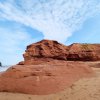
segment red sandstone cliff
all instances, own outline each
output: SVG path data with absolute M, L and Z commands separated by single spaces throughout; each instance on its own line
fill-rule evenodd
M 71 45 L 70 44 L 67 58 L 67 60 L 73 60 L 76 61 L 74 60 L 81 61 L 95 61 L 100 60 L 100 44 L 83 44 L 75 43 Z
M 83 77 L 91 76 L 93 73 L 92 69 L 87 65 L 81 62 L 76 62 L 72 61 L 68 62 L 68 60 L 84 60 L 82 61 L 91 60 L 100 60 L 100 45 L 78 44 L 73 44 L 69 46 L 66 46 L 61 44 L 56 41 L 47 40 L 43 40 L 34 44 L 29 45 L 26 50 L 23 56 L 24 56 L 24 61 L 19 63 L 19 65 L 17 65 L 13 66 L 6 71 L 0 74 L 0 92 L 16 92 L 32 94 L 49 94 L 58 92 L 63 90 L 69 86 L 70 86 L 77 80 Z
M 75 43 L 69 46 L 66 46 L 57 42 L 58 41 L 47 40 L 43 40 L 34 44 L 32 44 L 28 46 L 27 47 L 27 48 L 23 56 L 24 56 L 24 62 L 20 62 L 19 64 L 36 64 L 44 62 L 49 62 L 51 60 L 58 59 L 56 60 L 61 60 L 76 61 L 93 61 L 100 60 L 100 44 L 81 44 Z

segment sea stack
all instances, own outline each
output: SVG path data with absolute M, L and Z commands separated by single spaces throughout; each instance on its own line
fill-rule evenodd
M 0 67 L 2 67 L 2 63 L 0 61 Z

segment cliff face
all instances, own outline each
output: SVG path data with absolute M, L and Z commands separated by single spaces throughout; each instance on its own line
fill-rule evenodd
M 68 57 L 67 55 L 67 60 L 71 60 L 84 61 L 95 61 L 100 60 L 100 44 L 73 44 L 69 46 Z
M 100 44 L 81 44 L 75 43 L 69 46 L 66 46 L 57 42 L 57 41 L 46 40 L 42 40 L 42 41 L 32 44 L 28 46 L 27 47 L 27 48 L 23 56 L 24 56 L 24 62 L 20 62 L 19 64 L 36 64 L 44 62 L 48 62 L 55 59 L 60 60 L 76 61 L 93 61 L 100 60 Z
M 0 92 L 15 92 L 39 95 L 43 95 L 50 94 L 54 93 L 59 92 L 70 86 L 77 80 L 83 77 L 93 76 L 93 72 L 92 70 L 88 65 L 83 63 L 84 62 L 76 62 L 72 61 L 68 62 L 67 60 L 99 60 L 99 54 L 100 54 L 99 50 L 100 50 L 99 45 L 84 45 L 86 46 L 79 44 L 73 44 L 69 46 L 65 46 L 61 44 L 56 41 L 44 40 L 41 41 L 34 44 L 29 45 L 26 50 L 23 56 L 24 56 L 24 61 L 19 63 L 18 65 L 13 66 L 6 71 L 0 74 Z
M 66 56 L 67 58 L 67 52 L 66 52 L 68 49 L 68 47 L 63 45 L 63 44 L 58 43 L 57 41 L 43 40 L 34 44 L 32 44 L 28 46 L 27 47 L 26 51 L 23 56 L 24 56 L 24 61 L 25 59 L 24 63 L 27 64 L 32 64 L 41 63 L 45 61 L 46 62 L 48 62 L 55 59 L 63 60 L 67 60 Z
M 0 66 L 2 66 L 2 63 L 0 61 Z

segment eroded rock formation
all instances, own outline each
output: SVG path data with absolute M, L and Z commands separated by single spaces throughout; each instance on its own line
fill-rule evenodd
M 77 61 L 75 60 L 80 61 L 96 61 L 100 60 L 100 44 L 81 44 L 75 43 L 69 46 L 68 54 L 67 59 L 68 60 L 70 60 Z
M 64 45 L 59 43 L 56 41 L 47 40 L 43 40 L 34 44 L 32 44 L 28 46 L 27 47 L 26 52 L 23 54 L 24 58 L 24 62 L 20 62 L 21 64 L 25 64 L 23 63 L 28 64 L 38 64 L 44 62 L 48 62 L 55 59 L 63 60 L 67 60 L 66 56 L 67 58 L 67 52 L 66 52 L 68 48 Z
M 88 61 L 94 60 L 92 61 L 99 60 L 100 60 L 100 45 L 96 45 L 80 44 L 73 44 L 69 46 L 66 46 L 57 42 L 58 41 L 45 40 L 43 40 L 34 44 L 29 45 L 26 50 L 23 56 L 24 56 L 24 61 L 21 62 L 17 65 L 13 66 L 6 71 L 1 74 L 0 75 L 0 92 L 17 92 L 31 94 L 41 95 L 55 93 L 61 91 L 70 86 L 77 80 L 83 77 L 87 77 L 93 75 L 93 72 L 91 68 L 86 64 L 82 62 L 74 62 L 77 60 L 79 61 L 83 60 L 82 61 L 90 60 Z M 69 60 L 75 60 L 75 61 L 67 61 Z
M 38 95 L 50 94 L 62 91 L 63 90 L 70 86 L 77 80 L 83 77 L 91 76 L 93 72 L 92 71 L 90 67 L 82 63 L 74 62 L 70 62 L 55 60 L 54 62 L 50 61 L 49 64 L 30 65 L 17 65 L 10 68 L 5 72 L 1 74 L 0 79 L 0 92 L 13 92 L 24 93 Z
M 24 60 L 25 61 L 18 63 L 22 65 L 25 64 L 36 64 L 44 62 L 50 62 L 48 61 L 53 59 L 61 60 L 76 61 L 93 61 L 100 60 L 100 44 L 81 44 L 75 43 L 69 46 L 66 46 L 57 42 L 58 41 L 45 40 L 43 40 L 34 44 L 32 44 L 28 46 L 27 47 L 26 51 L 23 56 L 24 56 Z

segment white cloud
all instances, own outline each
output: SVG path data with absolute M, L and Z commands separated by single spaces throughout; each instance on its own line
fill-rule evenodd
M 0 28 L 0 61 L 2 61 L 2 63 L 8 65 L 12 64 L 16 64 L 17 63 L 23 59 L 22 54 L 24 53 L 26 46 L 32 42 L 34 42 L 37 40 L 32 39 L 30 35 L 21 27 L 18 28 L 16 25 L 16 28 L 10 28 L 12 29 L 6 28 L 6 29 L 3 27 Z
M 100 2 L 97 2 L 97 0 L 7 0 L 6 2 L 0 3 L 0 18 L 1 16 L 4 18 L 10 20 L 16 21 L 23 24 L 31 27 L 36 29 L 40 31 L 44 34 L 44 38 L 50 39 L 54 39 L 59 41 L 61 42 L 65 42 L 68 37 L 72 35 L 72 33 L 80 28 L 84 22 L 84 21 L 93 16 L 99 13 L 100 9 Z

